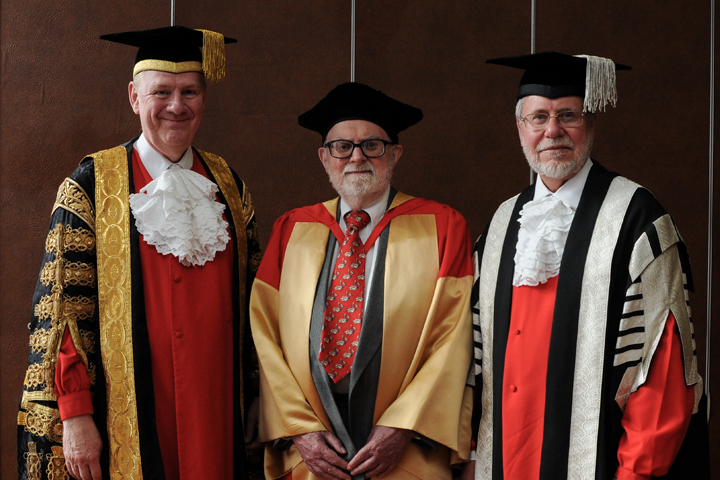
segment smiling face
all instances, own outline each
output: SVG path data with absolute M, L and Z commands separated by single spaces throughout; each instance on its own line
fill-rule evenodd
M 143 134 L 152 147 L 171 161 L 178 161 L 191 144 L 200 125 L 206 102 L 205 82 L 200 73 L 190 72 L 175 74 L 152 70 L 139 73 L 129 85 L 129 97 L 133 110 L 140 118 Z
M 361 148 L 356 147 L 350 158 L 340 159 L 331 156 L 328 148 L 322 146 L 318 151 L 319 157 L 325 169 L 334 188 L 353 210 L 361 209 L 370 206 L 380 198 L 390 184 L 393 170 L 402 153 L 402 146 L 388 144 L 382 157 L 369 158 L 364 155 Z M 375 124 L 364 120 L 350 120 L 340 122 L 333 126 L 326 136 L 326 143 L 338 140 L 348 140 L 357 144 L 369 139 L 377 139 L 389 141 L 388 135 L 382 128 Z
M 541 178 L 543 182 L 551 191 L 555 191 L 565 182 L 577 174 L 584 165 L 590 154 L 592 147 L 594 132 L 594 117 L 590 114 L 585 116 L 582 126 L 561 128 L 556 119 L 552 117 L 544 130 L 536 131 L 521 120 L 516 121 L 522 147 L 528 162 Z M 524 117 L 534 113 L 542 113 L 554 116 L 563 111 L 583 111 L 583 99 L 579 97 L 564 97 L 553 99 L 540 96 L 529 96 L 525 97 L 521 115 Z

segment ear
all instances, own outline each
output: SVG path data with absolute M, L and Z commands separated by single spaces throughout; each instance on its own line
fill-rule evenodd
M 522 120 L 516 119 L 516 125 L 518 132 L 521 145 L 523 145 L 524 137 L 523 138 L 522 127 Z
M 393 156 L 394 160 L 394 165 L 397 165 L 401 156 L 403 152 L 403 148 L 401 145 L 397 144 L 392 146 L 391 155 Z
M 326 148 L 321 146 L 318 150 L 318 155 L 321 162 L 327 174 L 328 173 L 329 175 L 328 167 L 326 161 Z
M 131 81 L 128 86 L 129 101 L 133 110 L 135 114 L 139 114 L 139 108 L 138 93 L 135 88 L 133 81 Z

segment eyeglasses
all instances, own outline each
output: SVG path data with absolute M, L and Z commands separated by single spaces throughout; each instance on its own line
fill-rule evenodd
M 348 140 L 335 140 L 327 143 L 323 146 L 328 148 L 331 155 L 332 156 L 339 159 L 345 159 L 351 157 L 356 147 L 360 147 L 364 155 L 369 158 L 374 158 L 383 156 L 387 145 L 393 145 L 395 143 L 379 139 L 368 139 L 358 143 L 354 143 Z
M 521 118 L 527 126 L 537 131 L 545 129 L 549 123 L 551 118 L 556 118 L 558 125 L 563 128 L 576 127 L 582 125 L 585 114 L 579 111 L 564 111 L 554 115 L 550 115 L 546 113 L 533 113 Z

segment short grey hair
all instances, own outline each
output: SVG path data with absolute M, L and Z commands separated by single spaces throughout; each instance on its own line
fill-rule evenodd
M 522 118 L 522 111 L 524 104 L 525 98 L 527 97 L 521 97 L 523 98 L 519 99 L 516 105 L 515 111 L 515 115 L 517 120 L 521 120 Z

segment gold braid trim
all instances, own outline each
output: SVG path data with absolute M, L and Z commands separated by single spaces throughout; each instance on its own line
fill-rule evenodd
M 95 217 L 93 207 L 89 197 L 82 187 L 76 182 L 70 178 L 66 178 L 59 188 L 54 206 L 52 212 L 60 208 L 64 209 L 76 215 L 88 225 L 93 232 L 95 231 Z
M 132 306 L 130 242 L 129 178 L 127 150 L 123 146 L 94 154 L 96 183 L 98 294 L 101 351 L 107 387 L 107 425 L 110 461 L 110 480 L 142 480 L 142 473 L 134 373 L 134 362 L 132 338 Z
M 221 157 L 207 152 L 199 151 L 200 155 L 205 159 L 206 163 L 217 183 L 230 208 L 231 213 L 235 226 L 236 234 L 239 294 L 239 318 L 238 358 L 243 359 L 243 348 L 246 302 L 246 288 L 247 242 L 245 226 L 250 217 L 246 218 L 246 209 L 243 200 L 232 172 L 226 162 Z M 244 382 L 242 364 L 239 370 L 239 390 L 241 415 L 244 419 L 244 393 L 243 388 Z M 248 197 L 249 209 L 252 213 L 252 205 Z M 244 225 L 238 221 L 243 218 Z M 243 184 L 243 191 L 247 192 Z
M 54 229 L 49 232 L 46 241 L 46 253 L 53 253 L 57 251 L 58 245 L 58 239 L 62 234 L 64 237 L 64 251 L 70 251 L 83 252 L 87 251 L 91 252 L 95 250 L 95 238 L 94 233 L 87 229 L 81 228 L 73 228 L 69 225 L 64 225 L 58 224 Z
M 51 364 L 46 362 L 42 362 L 44 363 L 30 365 L 27 369 L 25 378 L 24 383 L 28 388 L 35 388 L 41 386 L 46 386 L 47 371 L 51 368 Z
M 27 470 L 27 480 L 41 480 L 41 458 L 37 451 L 37 447 L 36 442 L 28 442 L 28 451 L 23 455 L 26 460 Z
M 67 318 L 73 321 L 84 320 L 88 320 L 92 318 L 94 313 L 97 299 L 95 296 L 91 297 L 76 297 L 65 295 L 62 296 L 62 305 L 60 309 L 60 315 L 56 315 L 54 302 L 55 300 L 52 295 L 46 295 L 36 304 L 34 313 L 40 320 L 52 320 L 54 324 L 58 322 L 63 318 Z
M 96 280 L 95 269 L 93 265 L 81 262 L 69 262 L 63 258 L 57 258 L 57 259 L 46 263 L 43 268 L 40 277 L 41 283 L 46 286 L 53 284 L 56 278 L 63 278 L 63 288 L 70 285 L 79 286 L 87 286 L 94 287 Z
M 62 446 L 52 446 L 51 449 L 52 453 L 47 454 L 48 464 L 47 468 L 48 480 L 69 480 L 70 476 L 65 464 L 65 459 Z
M 36 329 L 30 336 L 29 341 L 29 345 L 33 352 L 40 353 L 47 351 L 48 344 L 50 336 L 50 331 L 43 329 Z
M 20 412 L 18 416 L 18 426 L 24 426 L 25 431 L 37 436 L 45 437 L 49 440 L 56 443 L 62 443 L 63 435 L 63 426 L 58 410 L 35 403 L 29 402 L 24 402 L 23 408 L 27 410 L 26 412 Z

